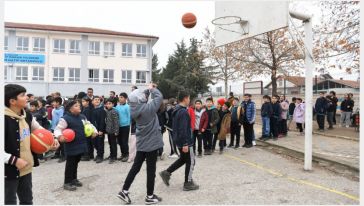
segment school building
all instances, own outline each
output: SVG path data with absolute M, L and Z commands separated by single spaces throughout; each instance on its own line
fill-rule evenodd
M 151 80 L 152 59 L 153 53 L 152 49 L 159 38 L 155 36 L 90 28 L 18 23 L 5 22 L 4 61 L 4 72 L 5 84 L 10 83 L 20 84 L 26 87 L 28 92 L 38 96 L 45 96 L 53 92 L 59 91 L 63 96 L 72 96 L 76 94 L 80 91 L 86 91 L 88 87 L 93 87 L 95 95 L 108 95 L 109 91 L 113 90 L 117 93 L 124 92 L 130 92 L 132 84 L 144 88 Z

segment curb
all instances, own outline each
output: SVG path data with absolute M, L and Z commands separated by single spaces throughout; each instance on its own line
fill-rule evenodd
M 337 169 L 342 170 L 346 170 L 351 172 L 355 174 L 355 176 L 359 176 L 360 170 L 360 168 L 353 166 L 347 162 L 345 161 L 339 160 L 333 160 L 316 153 L 313 152 L 313 156 L 312 158 L 313 162 L 319 163 L 319 165 L 328 166 L 334 166 L 336 170 Z M 283 153 L 289 156 L 303 160 L 304 160 L 304 152 L 303 152 L 286 147 L 279 145 L 273 144 L 269 142 L 260 140 L 256 140 L 263 148 L 267 146 L 282 150 L 282 154 Z
M 341 139 L 349 140 L 359 142 L 359 138 L 356 138 L 344 136 L 329 134 L 318 132 L 313 132 L 313 134 L 321 135 L 323 136 L 336 138 Z

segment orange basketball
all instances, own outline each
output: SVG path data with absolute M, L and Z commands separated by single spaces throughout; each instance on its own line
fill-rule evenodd
M 48 151 L 53 144 L 54 143 L 54 139 L 52 133 L 49 131 L 45 129 L 37 129 L 32 132 L 30 139 L 31 150 L 35 153 L 40 154 L 42 154 Z
M 196 16 L 192 13 L 185 13 L 182 17 L 182 23 L 184 27 L 188 28 L 192 28 L 196 25 L 197 21 L 197 20 Z
M 62 133 L 66 140 L 66 142 L 72 142 L 74 140 L 75 136 L 75 132 L 71 129 L 64 129 Z

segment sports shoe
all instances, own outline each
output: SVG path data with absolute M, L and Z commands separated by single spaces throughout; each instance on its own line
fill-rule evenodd
M 115 163 L 116 159 L 117 158 L 110 158 L 109 160 L 109 164 L 111 164 Z
M 347 128 L 349 128 L 348 124 L 346 127 Z
M 99 157 L 97 158 L 96 159 L 96 163 L 99 163 L 103 162 L 103 158 Z
M 60 160 L 59 158 L 58 163 L 61 163 L 65 161 L 66 160 L 65 157 L 60 157 Z
M 167 171 L 165 170 L 159 173 L 163 181 L 166 185 L 167 186 L 169 186 L 169 182 L 171 175 L 172 174 Z
M 256 141 L 252 141 L 252 145 L 255 146 L 256 146 Z
M 200 158 L 202 157 L 202 153 L 198 153 L 197 157 Z
M 77 187 L 81 187 L 84 185 L 78 180 L 76 179 L 72 181 L 71 184 Z
M 165 152 L 163 152 L 160 157 L 160 160 L 164 160 L 166 155 Z
M 81 159 L 81 161 L 90 161 L 90 157 L 88 156 L 82 156 Z
M 147 205 L 156 204 L 162 201 L 162 198 L 158 197 L 157 195 L 153 194 L 153 196 L 151 198 L 147 195 L 145 199 L 145 204 Z
M 125 202 L 127 204 L 131 204 L 131 201 L 129 197 L 129 193 L 127 192 L 126 194 L 123 190 L 119 192 L 117 196 L 119 198 Z
M 128 156 L 124 156 L 121 160 L 123 162 L 127 162 L 128 158 Z
M 176 154 L 172 154 L 174 155 L 170 155 L 167 157 L 172 158 L 178 158 L 178 155 Z
M 219 154 L 223 154 L 223 150 L 221 150 L 220 149 Z
M 192 182 L 185 182 L 183 188 L 184 191 L 198 190 L 199 189 L 199 185 L 195 184 L 194 181 L 190 181 Z
M 70 183 L 65 183 L 63 187 L 65 191 L 66 190 L 71 191 L 75 191 L 77 189 L 76 186 Z
M 246 148 L 250 148 L 254 146 L 252 144 L 248 144 L 246 147 Z

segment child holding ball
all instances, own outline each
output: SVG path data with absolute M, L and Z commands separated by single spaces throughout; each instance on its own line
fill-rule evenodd
M 81 187 L 82 183 L 77 179 L 77 167 L 82 155 L 88 151 L 87 145 L 87 141 L 84 130 L 84 124 L 88 119 L 81 113 L 81 109 L 80 104 L 76 101 L 70 101 L 66 106 L 65 111 L 65 115 L 60 119 L 58 124 L 55 129 L 54 134 L 57 139 L 61 142 L 65 142 L 65 147 L 64 147 L 66 159 L 64 187 L 65 190 L 73 191 L 77 189 L 76 187 Z M 70 142 L 66 142 L 66 138 L 61 133 L 66 129 L 70 129 L 75 132 L 75 136 L 74 140 Z M 93 139 L 97 135 L 97 131 L 94 127 Z

